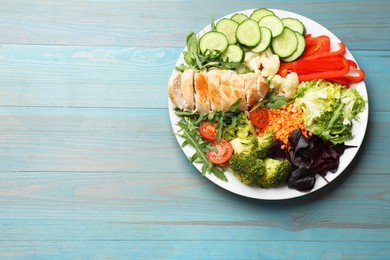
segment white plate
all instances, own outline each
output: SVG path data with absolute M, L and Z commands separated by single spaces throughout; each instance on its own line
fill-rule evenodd
M 244 196 L 257 199 L 272 200 L 276 200 L 287 199 L 302 196 L 320 189 L 328 184 L 325 180 L 317 175 L 314 188 L 308 192 L 302 192 L 283 186 L 276 188 L 268 189 L 264 189 L 254 186 L 249 186 L 244 184 L 239 181 L 229 172 L 224 172 L 229 182 L 225 182 L 219 179 L 212 174 L 205 174 L 208 179 L 219 186 L 231 192 Z M 339 167 L 337 173 L 328 173 L 325 178 L 330 182 L 340 175 L 352 161 L 363 141 L 367 126 L 368 120 L 368 101 L 365 110 L 360 115 L 360 119 L 354 121 L 354 125 L 353 130 L 354 138 L 345 144 L 358 146 L 358 148 L 347 149 L 341 157 Z M 327 29 L 316 22 L 303 16 L 291 12 L 275 9 L 271 9 L 279 18 L 290 17 L 297 18 L 305 25 L 306 33 L 314 36 L 325 35 L 329 36 L 331 40 L 331 50 L 337 50 L 340 40 Z M 175 124 L 181 119 L 174 112 L 174 106 L 168 97 L 169 111 L 172 127 L 176 134 L 180 128 Z M 365 81 L 350 86 L 356 88 L 366 101 L 368 98 Z M 189 157 L 193 155 L 195 151 L 193 147 L 188 145 L 182 149 L 186 156 Z M 182 53 L 175 64 L 178 65 L 185 63 Z M 345 55 L 348 59 L 356 61 L 347 48 Z M 203 34 L 211 29 L 211 25 L 207 25 L 198 35 L 198 36 Z M 239 12 L 249 16 L 255 9 L 251 9 Z M 194 162 L 194 166 L 201 172 L 201 164 Z M 180 137 L 176 135 L 179 144 L 182 144 L 184 140 Z M 234 13 L 221 18 L 230 18 Z

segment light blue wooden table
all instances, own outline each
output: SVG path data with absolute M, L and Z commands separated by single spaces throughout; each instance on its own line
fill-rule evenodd
M 390 28 L 390 1 L 195 1 L 145 1 L 71 0 L 67 1 L 27 0 L 0 0 L 0 259 L 26 259 L 33 258 L 58 259 L 390 259 Z M 184 46 L 187 32 L 200 30 L 210 22 L 212 17 L 218 18 L 237 11 L 261 7 L 275 8 L 294 12 L 315 20 L 329 29 L 346 44 L 365 72 L 370 105 L 369 125 L 364 142 L 355 160 L 338 179 L 319 191 L 297 199 L 281 201 L 264 201 L 245 198 L 223 190 L 205 178 L 187 161 L 173 134 L 168 115 L 167 82 L 174 65 Z

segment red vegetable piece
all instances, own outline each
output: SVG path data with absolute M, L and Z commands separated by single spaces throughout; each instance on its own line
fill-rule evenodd
M 357 65 L 353 60 L 349 60 L 348 58 L 347 62 L 348 60 L 348 64 L 351 65 L 349 66 L 355 69 L 357 69 Z
M 344 77 L 340 77 L 336 78 L 328 79 L 331 81 L 336 82 L 340 84 L 348 87 L 349 86 L 349 82 L 348 79 L 347 79 Z
M 319 72 L 315 72 L 307 74 L 298 75 L 300 81 L 309 81 L 317 79 L 331 79 L 341 77 L 347 74 L 350 68 L 347 61 L 344 57 L 342 57 L 342 61 L 344 65 L 343 69 L 335 70 L 323 71 Z
M 347 75 L 343 76 L 351 83 L 356 83 L 360 82 L 364 79 L 365 75 L 364 71 L 362 70 L 357 70 L 355 71 L 359 74 L 357 76 Z
M 316 37 L 313 37 L 312 34 L 308 34 L 306 35 L 305 36 L 305 40 L 306 46 L 310 46 L 314 44 L 315 44 L 316 40 Z
M 252 123 L 258 128 L 262 129 L 266 127 L 268 125 L 269 121 L 269 116 L 268 109 L 265 107 L 260 107 L 255 110 L 250 112 L 249 116 Z
M 210 145 L 215 148 L 216 148 L 216 151 L 212 150 L 206 152 L 206 155 L 211 162 L 218 165 L 228 162 L 233 153 L 233 149 L 230 143 L 224 139 L 222 137 L 220 141 L 220 142 L 215 141 Z
M 205 120 L 201 122 L 198 128 L 198 131 L 202 137 L 204 139 L 208 141 L 215 141 L 217 138 L 217 123 L 210 123 L 206 120 Z
M 338 44 L 340 48 L 337 50 L 333 52 L 324 52 L 309 56 L 305 57 L 300 56 L 304 59 L 311 60 L 333 56 L 340 55 L 344 55 L 346 50 L 346 49 L 345 45 L 341 42 Z
M 328 36 L 324 35 L 319 36 L 314 38 L 310 35 L 309 37 L 305 37 L 306 47 L 304 51 L 301 56 L 302 57 L 309 57 L 309 56 L 321 53 L 328 52 L 330 48 L 330 39 Z

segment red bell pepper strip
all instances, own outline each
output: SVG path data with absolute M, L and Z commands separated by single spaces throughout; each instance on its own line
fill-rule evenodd
M 356 83 L 360 82 L 364 79 L 365 75 L 364 71 L 362 70 L 357 70 L 355 71 L 359 74 L 355 76 L 349 75 L 345 75 L 344 77 L 351 83 Z
M 302 69 L 304 70 L 315 71 L 319 71 L 335 69 L 339 69 L 344 67 L 342 56 L 336 56 L 331 59 L 304 60 L 305 59 L 281 65 L 282 69 L 286 69 L 298 72 L 297 71 Z
M 316 40 L 316 37 L 313 37 L 312 34 L 309 34 L 305 35 L 305 40 L 306 46 L 310 46 L 315 44 Z
M 340 48 L 338 50 L 331 52 L 326 52 L 315 54 L 310 56 L 304 57 L 300 56 L 303 58 L 301 59 L 312 60 L 333 56 L 340 55 L 344 55 L 346 50 L 346 49 L 345 45 L 341 42 L 338 44 Z
M 328 79 L 328 80 L 336 82 L 340 84 L 348 87 L 350 82 L 344 77 L 340 77 L 336 78 Z
M 281 63 L 279 69 L 278 74 L 284 77 L 288 74 L 287 73 L 292 71 L 298 74 L 308 74 L 314 72 L 324 71 L 329 70 L 334 70 L 343 69 L 344 65 L 342 58 L 344 56 L 329 56 L 331 57 L 326 57 L 314 60 L 307 60 L 305 59 L 287 63 Z
M 309 81 L 317 79 L 332 79 L 341 77 L 345 76 L 348 72 L 350 68 L 350 67 L 347 60 L 342 55 L 342 61 L 344 66 L 342 69 L 336 70 L 332 70 L 316 72 L 311 73 L 307 74 L 298 75 L 299 79 L 299 81 Z
M 349 66 L 355 69 L 357 69 L 357 64 L 352 60 L 347 60 L 349 65 L 351 65 Z
M 317 54 L 321 53 L 328 52 L 330 48 L 330 39 L 327 35 L 323 35 L 316 37 L 312 37 L 311 35 L 307 37 L 305 37 L 305 39 L 306 47 L 304 51 L 301 56 L 302 57 L 306 57 Z

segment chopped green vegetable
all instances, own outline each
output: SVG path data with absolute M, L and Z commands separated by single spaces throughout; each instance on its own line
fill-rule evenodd
M 364 110 L 366 102 L 356 89 L 346 87 L 340 84 L 327 81 L 317 81 L 316 83 L 310 82 L 309 87 L 301 84 L 303 91 L 298 92 L 301 97 L 297 98 L 295 101 L 302 109 L 304 113 L 304 117 L 305 125 L 308 130 L 326 140 L 328 140 L 335 144 L 344 142 L 353 138 L 352 130 L 353 122 L 352 120 L 358 118 L 358 114 Z
M 230 166 L 233 173 L 242 183 L 250 185 L 250 184 L 257 183 L 260 178 L 265 174 L 265 166 L 264 161 L 248 154 L 242 153 L 234 153 L 230 159 Z
M 245 112 L 241 112 L 235 119 L 232 123 L 226 126 L 223 130 L 222 135 L 225 140 L 230 141 L 238 137 L 243 138 L 245 138 L 251 135 L 256 135 L 256 132 L 254 127 L 251 122 L 248 118 L 246 113 Z
M 258 141 L 256 137 L 254 136 L 251 136 L 247 137 L 241 137 L 243 138 L 238 137 L 230 141 L 230 143 L 232 146 L 234 153 L 239 154 L 237 153 L 250 154 L 254 154 L 254 151 L 256 151 L 258 147 Z
M 291 170 L 292 170 L 292 166 L 288 159 L 278 160 L 269 158 L 265 158 L 267 159 L 264 159 L 265 170 L 266 168 L 265 173 L 261 178 L 257 180 L 257 183 L 260 187 L 265 188 L 269 188 L 273 187 L 278 186 L 285 182 L 287 179 Z
M 257 158 L 263 159 L 267 157 L 267 152 L 273 142 L 275 137 L 275 133 L 271 130 L 266 130 L 263 136 L 257 136 L 258 142 L 258 146 L 256 150 L 254 151 Z

